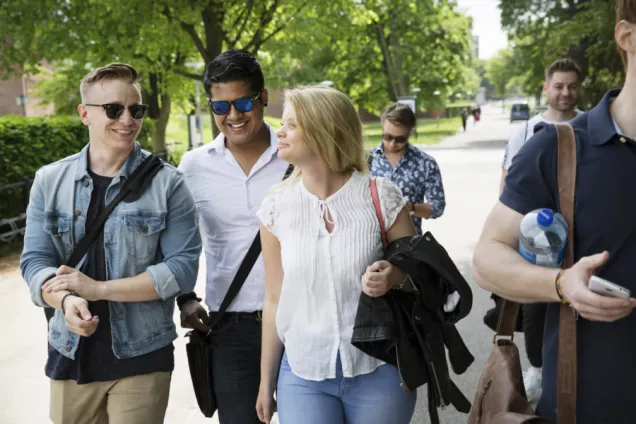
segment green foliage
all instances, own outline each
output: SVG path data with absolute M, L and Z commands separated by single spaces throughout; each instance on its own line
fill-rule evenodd
M 565 0 L 561 2 L 547 2 L 543 0 L 507 0 L 500 3 L 502 25 L 512 38 L 511 51 L 512 59 L 510 63 L 517 82 L 526 94 L 537 96 L 541 91 L 545 68 L 553 61 L 562 57 L 571 57 L 581 66 L 584 76 L 583 91 L 578 104 L 596 103 L 608 89 L 621 85 L 624 75 L 624 69 L 614 41 L 615 6 L 613 1 L 580 0 Z
M 0 175 L 0 186 L 16 183 L 21 181 L 25 177 L 32 179 L 36 171 L 43 166 L 79 152 L 88 142 L 88 130 L 79 118 L 63 116 L 57 117 L 36 117 L 4 116 L 0 119 Z M 0 217 L 12 217 L 24 212 L 22 197 L 20 190 L 0 191 Z M 153 127 L 152 122 L 146 122 L 138 139 L 142 145 L 146 149 L 152 146 L 152 139 Z
M 472 56 L 470 19 L 456 11 L 454 3 L 430 0 L 397 0 L 391 1 L 363 0 L 331 2 L 318 10 L 308 10 L 291 22 L 287 28 L 264 46 L 260 56 L 269 84 L 276 87 L 284 87 L 315 83 L 327 80 L 333 81 L 334 87 L 346 93 L 358 107 L 375 112 L 380 111 L 399 96 L 412 95 L 411 88 L 419 88 L 418 107 L 441 106 L 440 101 L 457 92 L 474 92 L 478 85 L 477 77 L 471 68 Z
M 512 55 L 510 49 L 500 49 L 486 64 L 486 70 L 485 77 L 493 84 L 495 91 L 495 95 L 498 97 L 505 97 L 507 93 L 508 82 L 515 76 L 514 70 L 511 64 L 512 62 Z
M 71 1 L 65 0 L 14 0 L 11 7 L 0 15 L 0 27 L 12 42 L 2 46 L 1 70 L 16 65 L 30 69 L 45 59 L 55 69 L 39 90 L 46 99 L 55 103 L 58 112 L 71 113 L 77 103 L 77 85 L 84 71 L 115 61 L 127 62 L 141 71 L 144 100 L 151 105 L 149 116 L 157 120 L 157 140 L 162 138 L 171 108 L 188 113 L 195 105 L 193 79 L 200 79 L 204 66 L 223 50 L 229 48 L 245 48 L 257 54 L 263 66 L 268 86 L 280 88 L 331 80 L 336 88 L 349 95 L 358 108 L 377 112 L 399 96 L 412 95 L 412 88 L 419 88 L 418 107 L 443 106 L 448 97 L 457 93 L 474 93 L 479 78 L 473 69 L 471 19 L 457 11 L 455 2 L 434 0 L 337 0 L 326 2 L 299 0 L 205 0 L 149 2 L 145 0 L 128 0 L 125 7 L 108 0 Z

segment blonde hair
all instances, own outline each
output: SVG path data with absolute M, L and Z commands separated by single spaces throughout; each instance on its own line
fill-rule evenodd
M 285 91 L 285 106 L 290 106 L 295 112 L 297 126 L 301 130 L 305 142 L 309 148 L 327 164 L 332 171 L 340 173 L 356 170 L 362 172 L 368 172 L 364 142 L 364 136 L 361 122 L 353 104 L 347 96 L 338 90 L 323 86 L 306 86 Z M 302 171 L 297 167 L 287 181 L 291 182 L 299 180 Z
M 80 84 L 80 92 L 83 103 L 88 89 L 88 88 L 97 83 L 108 80 L 122 80 L 131 84 L 141 91 L 139 83 L 139 74 L 133 67 L 127 64 L 119 63 L 112 63 L 103 67 L 95 69 L 86 75 L 82 80 Z

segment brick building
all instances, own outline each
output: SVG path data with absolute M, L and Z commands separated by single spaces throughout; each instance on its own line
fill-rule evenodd
M 0 75 L 0 116 L 5 115 L 39 116 L 53 114 L 54 110 L 53 105 L 46 105 L 40 104 L 40 99 L 33 95 L 33 88 L 39 78 L 24 75 L 20 76 L 12 75 L 4 80 L 4 75 Z

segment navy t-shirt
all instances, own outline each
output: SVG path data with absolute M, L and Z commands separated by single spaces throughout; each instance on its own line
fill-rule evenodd
M 119 359 L 113 354 L 110 318 L 109 301 L 102 300 L 89 303 L 89 311 L 100 318 L 98 326 L 94 334 L 89 337 L 81 337 L 75 361 L 65 357 L 49 344 L 49 355 L 45 370 L 47 377 L 56 380 L 76 380 L 78 384 L 84 384 L 100 381 L 111 381 L 132 376 L 157 372 L 171 372 L 174 368 L 174 346 L 170 344 L 153 352 L 132 358 Z M 87 276 L 97 281 L 106 281 L 107 277 L 103 229 L 89 252 L 81 270 Z M 85 226 L 87 231 L 105 207 L 105 199 L 106 191 L 112 179 L 95 174 L 88 170 L 94 185 L 87 214 Z
M 575 225 L 574 246 L 575 260 L 607 250 L 610 260 L 595 273 L 636 293 L 636 142 L 618 133 L 609 110 L 611 102 L 621 91 L 612 89 L 593 110 L 572 120 L 577 142 L 577 174 L 575 196 Z M 636 313 L 623 319 L 612 323 L 593 322 L 580 317 L 577 322 L 578 393 L 577 398 L 577 424 L 632 423 L 636 421 L 633 415 L 636 392 Z M 522 215 L 538 208 L 559 209 L 557 165 L 557 130 L 551 125 L 545 125 L 524 146 L 513 160 L 500 201 Z M 556 389 L 559 303 L 549 304 L 546 320 L 543 354 L 543 391 L 538 410 L 541 415 L 556 419 Z

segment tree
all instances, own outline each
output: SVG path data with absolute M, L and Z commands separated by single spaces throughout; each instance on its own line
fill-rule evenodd
M 179 36 L 165 37 L 169 32 L 170 24 L 156 12 L 152 22 L 143 26 L 144 15 L 154 16 L 152 6 L 140 0 L 127 2 L 127 8 L 117 8 L 108 0 L 96 0 L 89 2 L 71 2 L 64 0 L 47 0 L 25 1 L 17 0 L 0 19 L 0 27 L 5 29 L 7 43 L 2 46 L 3 60 L 0 64 L 5 70 L 15 68 L 22 72 L 34 72 L 43 60 L 60 69 L 60 77 L 43 84 L 42 93 L 51 95 L 56 101 L 63 101 L 63 89 L 68 89 L 68 100 L 75 102 L 72 106 L 64 101 L 57 109 L 69 112 L 79 103 L 78 93 L 79 79 L 91 68 L 111 62 L 118 61 L 130 63 L 141 72 L 144 99 L 150 105 L 149 116 L 155 123 L 154 149 L 158 152 L 165 152 L 165 132 L 172 104 L 171 92 L 182 84 L 171 71 L 175 67 L 181 67 L 189 55 L 187 43 Z M 77 78 L 73 85 L 70 77 Z
M 493 85 L 495 89 L 495 95 L 505 100 L 505 98 L 508 93 L 508 85 L 510 81 L 515 75 L 511 65 L 512 61 L 512 55 L 510 49 L 500 49 L 494 56 L 490 58 L 486 64 L 486 76 Z
M 476 79 L 471 64 L 471 52 L 470 19 L 456 11 L 453 3 L 446 1 L 420 0 L 359 0 L 341 2 L 319 11 L 307 10 L 290 24 L 285 32 L 277 35 L 264 47 L 263 62 L 270 80 L 273 75 L 276 83 L 283 87 L 329 80 L 334 82 L 335 87 L 349 95 L 358 107 L 372 111 L 380 110 L 400 96 L 412 95 L 412 88 L 420 88 L 421 105 L 430 104 L 434 98 L 445 98 L 448 93 L 473 91 Z
M 596 103 L 608 88 L 620 85 L 624 77 L 624 70 L 614 42 L 613 31 L 615 20 L 614 2 L 602 2 L 590 0 L 565 0 L 561 2 L 548 2 L 540 0 L 508 0 L 500 3 L 502 25 L 513 39 L 514 65 L 524 76 L 524 87 L 526 92 L 536 96 L 540 93 L 544 70 L 553 60 L 566 56 L 573 58 L 581 67 L 584 75 L 583 92 L 580 98 L 583 103 Z

